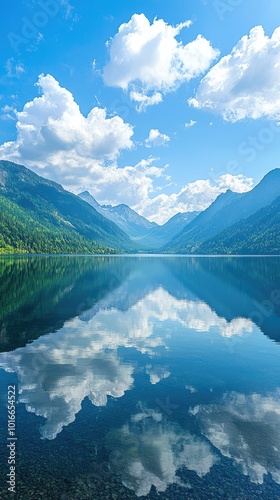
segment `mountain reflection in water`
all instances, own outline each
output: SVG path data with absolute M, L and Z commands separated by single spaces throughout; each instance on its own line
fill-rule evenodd
M 248 477 L 252 483 L 261 485 L 268 473 L 276 484 L 280 484 L 280 375 L 279 371 L 280 307 L 280 270 L 278 258 L 114 257 L 66 257 L 3 258 L 0 262 L 2 304 L 0 369 L 17 374 L 19 399 L 28 412 L 44 418 L 39 433 L 44 440 L 53 440 L 75 421 L 86 399 L 101 410 L 112 400 L 116 404 L 131 393 L 134 403 L 127 407 L 122 424 L 101 430 L 110 468 L 136 496 L 148 495 L 152 486 L 164 493 L 170 484 L 176 484 L 187 492 L 192 485 L 177 474 L 184 469 L 203 477 L 219 464 L 224 457 L 236 464 L 240 473 Z

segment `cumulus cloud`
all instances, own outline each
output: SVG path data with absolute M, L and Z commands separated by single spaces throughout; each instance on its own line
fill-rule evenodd
M 117 116 L 110 118 L 106 117 L 106 110 L 96 107 L 91 110 L 87 117 L 83 116 L 71 93 L 60 85 L 51 75 L 40 75 L 37 84 L 42 95 L 26 103 L 22 111 L 16 112 L 17 120 L 17 140 L 4 143 L 0 148 L 0 156 L 15 161 L 21 161 L 30 166 L 35 164 L 42 168 L 49 164 L 58 169 L 62 162 L 61 170 L 67 169 L 69 164 L 78 169 L 86 163 L 88 169 L 93 160 L 101 162 L 105 160 L 112 160 L 116 158 L 122 149 L 131 148 L 133 131 L 132 127 Z
M 146 160 L 142 160 L 134 166 L 119 168 L 115 165 L 105 168 L 99 165 L 95 165 L 91 172 L 90 177 L 85 176 L 80 185 L 82 189 L 89 189 L 92 194 L 100 203 L 107 204 L 127 203 L 132 209 L 151 220 L 161 224 L 165 223 L 168 219 L 179 212 L 204 211 L 216 198 L 220 194 L 229 189 L 240 193 L 249 191 L 253 186 L 253 179 L 241 174 L 235 176 L 231 174 L 226 174 L 212 180 L 208 179 L 201 179 L 183 186 L 179 191 L 169 194 L 163 193 L 157 194 L 156 181 L 161 184 L 160 189 L 164 189 L 166 182 L 171 178 L 167 176 L 166 169 L 155 166 L 155 159 L 152 157 Z
M 157 179 L 163 182 L 166 178 L 165 169 L 155 166 L 155 159 L 151 157 L 145 160 L 142 160 L 135 165 L 127 166 L 120 168 L 115 164 L 105 167 L 97 163 L 94 164 L 89 172 L 85 172 L 85 176 L 79 180 L 80 190 L 88 189 L 97 200 L 103 204 L 113 204 L 125 203 L 135 210 L 145 212 L 145 206 L 149 201 L 151 196 L 156 190 L 153 182 Z
M 141 110 L 150 105 L 160 102 L 163 94 L 175 90 L 183 83 L 199 76 L 206 71 L 219 52 L 211 46 L 210 42 L 200 35 L 194 40 L 185 45 L 176 39 L 182 29 L 191 25 L 191 21 L 187 21 L 174 26 L 169 25 L 162 19 L 155 19 L 151 24 L 144 14 L 134 14 L 128 22 L 121 25 L 116 35 L 108 43 L 110 60 L 104 69 L 103 78 L 107 85 L 119 87 L 129 92 L 132 100 L 139 102 Z
M 207 179 L 200 179 L 194 182 L 186 184 L 179 191 L 169 195 L 162 193 L 153 198 L 149 197 L 141 205 L 133 207 L 151 220 L 162 224 L 178 212 L 182 212 L 203 211 L 215 200 L 218 195 L 229 189 L 239 193 L 246 192 L 252 189 L 253 185 L 253 179 L 241 174 L 235 176 L 231 174 L 225 174 L 213 180 Z
M 255 119 L 264 118 L 280 120 L 280 82 L 279 78 L 280 58 L 280 27 L 276 29 L 270 38 L 266 36 L 262 26 L 255 26 L 248 35 L 242 37 L 229 55 L 222 57 L 218 63 L 213 67 L 201 81 L 195 97 L 188 100 L 189 104 L 197 108 L 202 108 L 221 115 L 226 120 L 232 122 L 247 118 Z
M 0 146 L 0 158 L 5 159 L 26 165 L 37 173 L 56 181 L 76 193 L 85 190 L 90 190 L 101 204 L 112 204 L 125 203 L 135 210 L 154 221 L 163 223 L 176 213 L 181 212 L 205 209 L 218 195 L 229 187 L 240 192 L 245 191 L 252 187 L 251 180 L 243 176 L 222 176 L 215 181 L 201 180 L 188 184 L 177 192 L 170 194 L 158 194 L 158 190 L 164 189 L 167 181 L 171 179 L 166 175 L 166 167 L 157 167 L 155 158 L 151 157 L 141 160 L 137 164 L 118 167 L 117 159 L 121 152 L 132 147 L 133 128 L 118 116 L 106 117 L 106 110 L 96 107 L 91 110 L 87 117 L 83 116 L 72 94 L 64 88 L 50 75 L 40 75 L 37 85 L 42 95 L 26 103 L 22 111 L 13 110 L 13 116 L 9 107 L 4 108 L 2 119 L 16 118 L 17 138 Z M 170 137 L 154 129 L 149 134 L 148 143 L 155 145 L 167 143 Z
M 150 148 L 151 147 L 156 147 L 165 145 L 166 143 L 170 141 L 170 137 L 168 135 L 160 133 L 158 129 L 151 129 L 148 137 L 145 141 L 146 147 Z
M 135 205 L 135 200 L 146 200 L 154 190 L 153 184 L 155 179 L 160 177 L 165 178 L 164 169 L 155 166 L 153 157 L 142 161 L 135 165 L 118 168 L 115 161 L 122 150 L 131 148 L 133 131 L 132 126 L 126 123 L 118 116 L 108 118 L 104 109 L 96 107 L 91 110 L 87 117 L 83 116 L 72 94 L 64 88 L 50 75 L 40 75 L 37 85 L 42 95 L 26 103 L 22 111 L 12 110 L 16 119 L 17 139 L 0 145 L 0 158 L 23 164 L 40 174 L 57 181 L 67 188 L 77 192 L 86 189 L 90 189 L 100 202 L 107 204 L 124 203 Z M 4 108 L 3 118 L 12 118 L 9 108 Z
M 280 400 L 280 391 L 278 388 L 274 393 L 262 395 L 257 393 L 247 395 L 236 392 L 226 393 L 219 403 L 210 405 L 199 405 L 190 412 L 195 415 L 200 424 L 202 432 L 217 449 L 226 457 L 233 459 L 241 469 L 244 475 L 249 476 L 252 482 L 262 484 L 266 474 L 270 473 L 275 482 L 280 483 Z

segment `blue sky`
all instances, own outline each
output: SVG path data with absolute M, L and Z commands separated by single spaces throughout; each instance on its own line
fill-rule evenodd
M 280 8 L 278 0 L 176 0 L 171 3 L 157 0 L 128 2 L 61 0 L 13 0 L 1 8 L 1 100 L 0 156 L 24 164 L 35 171 L 56 181 L 74 192 L 87 189 L 102 203 L 126 203 L 150 219 L 161 223 L 179 211 L 201 210 L 207 207 L 219 193 L 231 188 L 240 192 L 250 189 L 270 170 L 279 166 L 280 108 L 280 32 L 275 31 L 280 23 Z

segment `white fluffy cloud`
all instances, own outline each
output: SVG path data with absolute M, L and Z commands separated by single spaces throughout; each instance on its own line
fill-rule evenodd
M 241 174 L 235 176 L 231 174 L 225 174 L 216 179 L 198 180 L 194 182 L 186 184 L 179 192 L 168 195 L 163 193 L 153 198 L 146 199 L 141 205 L 133 207 L 151 220 L 163 223 L 178 212 L 188 212 L 205 210 L 216 198 L 220 194 L 229 189 L 239 193 L 246 192 L 253 188 L 253 179 Z
M 158 129 L 151 129 L 148 137 L 145 141 L 146 147 L 150 148 L 151 147 L 155 147 L 162 146 L 169 142 L 170 141 L 170 137 L 166 134 L 160 133 Z
M 142 160 L 134 166 L 127 166 L 120 168 L 115 164 L 105 167 L 97 163 L 92 166 L 90 172 L 86 172 L 84 177 L 79 180 L 80 190 L 88 189 L 97 200 L 104 204 L 112 204 L 125 203 L 135 210 L 145 212 L 145 206 L 149 203 L 150 197 L 155 191 L 154 183 L 155 179 L 159 179 L 163 182 L 165 179 L 164 169 L 154 165 L 154 158 L 151 157 L 146 160 Z
M 214 181 L 200 180 L 188 184 L 177 192 L 167 195 L 159 192 L 169 180 L 164 167 L 155 166 L 155 159 L 151 157 L 140 161 L 135 165 L 128 165 L 122 168 L 118 167 L 116 160 L 121 151 L 132 147 L 131 137 L 133 133 L 132 126 L 126 123 L 118 116 L 108 118 L 104 109 L 96 107 L 91 110 L 87 117 L 83 116 L 72 94 L 64 88 L 50 75 L 45 76 L 41 75 L 37 84 L 42 95 L 26 103 L 22 111 L 12 110 L 17 120 L 17 139 L 0 145 L 0 158 L 24 164 L 39 174 L 58 182 L 66 188 L 76 192 L 90 190 L 94 197 L 102 204 L 112 204 L 125 203 L 138 212 L 156 222 L 163 223 L 176 213 L 204 209 L 222 192 L 229 188 L 239 192 L 246 191 L 252 187 L 252 180 L 242 175 L 234 176 L 227 174 Z M 168 143 L 169 137 L 155 129 L 151 129 L 146 145 L 160 145 Z
M 280 63 L 280 28 L 276 29 L 270 38 L 266 36 L 262 26 L 256 26 L 250 31 L 249 36 L 242 37 L 230 54 L 222 58 L 208 73 L 202 80 L 197 91 L 195 98 L 189 99 L 189 104 L 195 107 L 205 109 L 221 115 L 225 120 L 233 122 L 247 118 L 257 119 L 262 117 L 279 120 L 280 114 L 280 81 L 279 77 Z
M 79 175 L 84 174 L 81 165 L 88 165 L 89 159 L 92 165 L 93 160 L 101 162 L 107 159 L 112 160 L 116 158 L 122 149 L 131 148 L 133 131 L 132 127 L 124 122 L 122 118 L 115 116 L 111 118 L 106 117 L 106 110 L 96 107 L 91 110 L 87 117 L 83 116 L 71 93 L 60 85 L 51 75 L 40 75 L 37 84 L 42 95 L 25 104 L 22 112 L 16 112 L 17 120 L 17 140 L 5 143 L 0 148 L 0 156 L 15 161 L 21 161 L 30 166 L 35 164 L 42 168 L 49 164 L 58 169 L 67 169 L 69 164 L 78 169 Z M 61 163 L 65 164 L 59 167 Z
M 109 48 L 110 60 L 104 70 L 104 80 L 107 85 L 119 87 L 130 92 L 131 99 L 140 103 L 140 110 L 147 106 L 160 102 L 163 94 L 174 90 L 184 82 L 188 81 L 206 71 L 219 52 L 211 46 L 210 42 L 200 35 L 194 40 L 184 45 L 176 39 L 182 29 L 191 25 L 191 20 L 174 26 L 169 25 L 161 19 L 155 19 L 151 24 L 144 14 L 134 14 L 128 22 L 121 25 L 116 35 L 107 44 Z
M 184 212 L 201 211 L 207 208 L 216 198 L 220 194 L 230 189 L 239 193 L 249 191 L 253 186 L 253 179 L 241 174 L 235 176 L 231 174 L 225 174 L 216 179 L 199 180 L 185 185 L 179 191 L 168 194 L 163 193 L 157 194 L 156 181 L 164 186 L 170 178 L 166 175 L 165 169 L 154 166 L 155 159 L 151 157 L 147 160 L 143 160 L 134 166 L 127 166 L 123 168 L 117 168 L 117 166 L 105 167 L 97 165 L 92 169 L 90 178 L 84 177 L 82 188 L 89 189 L 92 195 L 100 202 L 107 204 L 126 203 L 133 209 L 150 220 L 162 224 L 178 212 Z
M 152 105 L 159 104 L 163 100 L 161 92 L 157 92 L 152 95 L 153 96 L 148 96 L 142 93 L 135 91 L 131 91 L 130 94 L 130 99 L 135 102 L 138 103 L 136 107 L 137 111 L 142 111 L 146 109 L 147 107 Z

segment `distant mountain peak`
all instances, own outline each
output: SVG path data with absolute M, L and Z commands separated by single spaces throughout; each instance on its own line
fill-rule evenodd
M 148 220 L 144 217 L 140 215 L 132 209 L 127 205 L 123 203 L 116 206 L 108 205 L 100 205 L 88 191 L 84 191 L 78 195 L 78 196 L 91 205 L 101 214 L 108 219 L 112 221 L 126 233 L 127 233 L 129 237 L 136 238 L 144 235 L 157 226 L 157 224 Z
M 123 203 L 121 204 L 119 204 L 114 207 L 115 209 L 118 208 L 122 208 L 132 210 L 129 206 Z
M 87 195 L 88 195 L 92 196 L 90 192 L 86 190 L 78 194 L 78 196 Z
M 96 199 L 92 196 L 90 192 L 86 190 L 78 194 L 79 197 L 88 203 L 92 206 L 97 210 L 100 212 L 100 208 L 101 208 L 99 204 Z
M 131 216 L 131 215 L 141 217 L 143 216 L 141 216 L 127 205 L 125 204 L 119 204 L 119 205 L 111 207 L 111 211 L 112 210 L 117 213 L 124 213 Z

